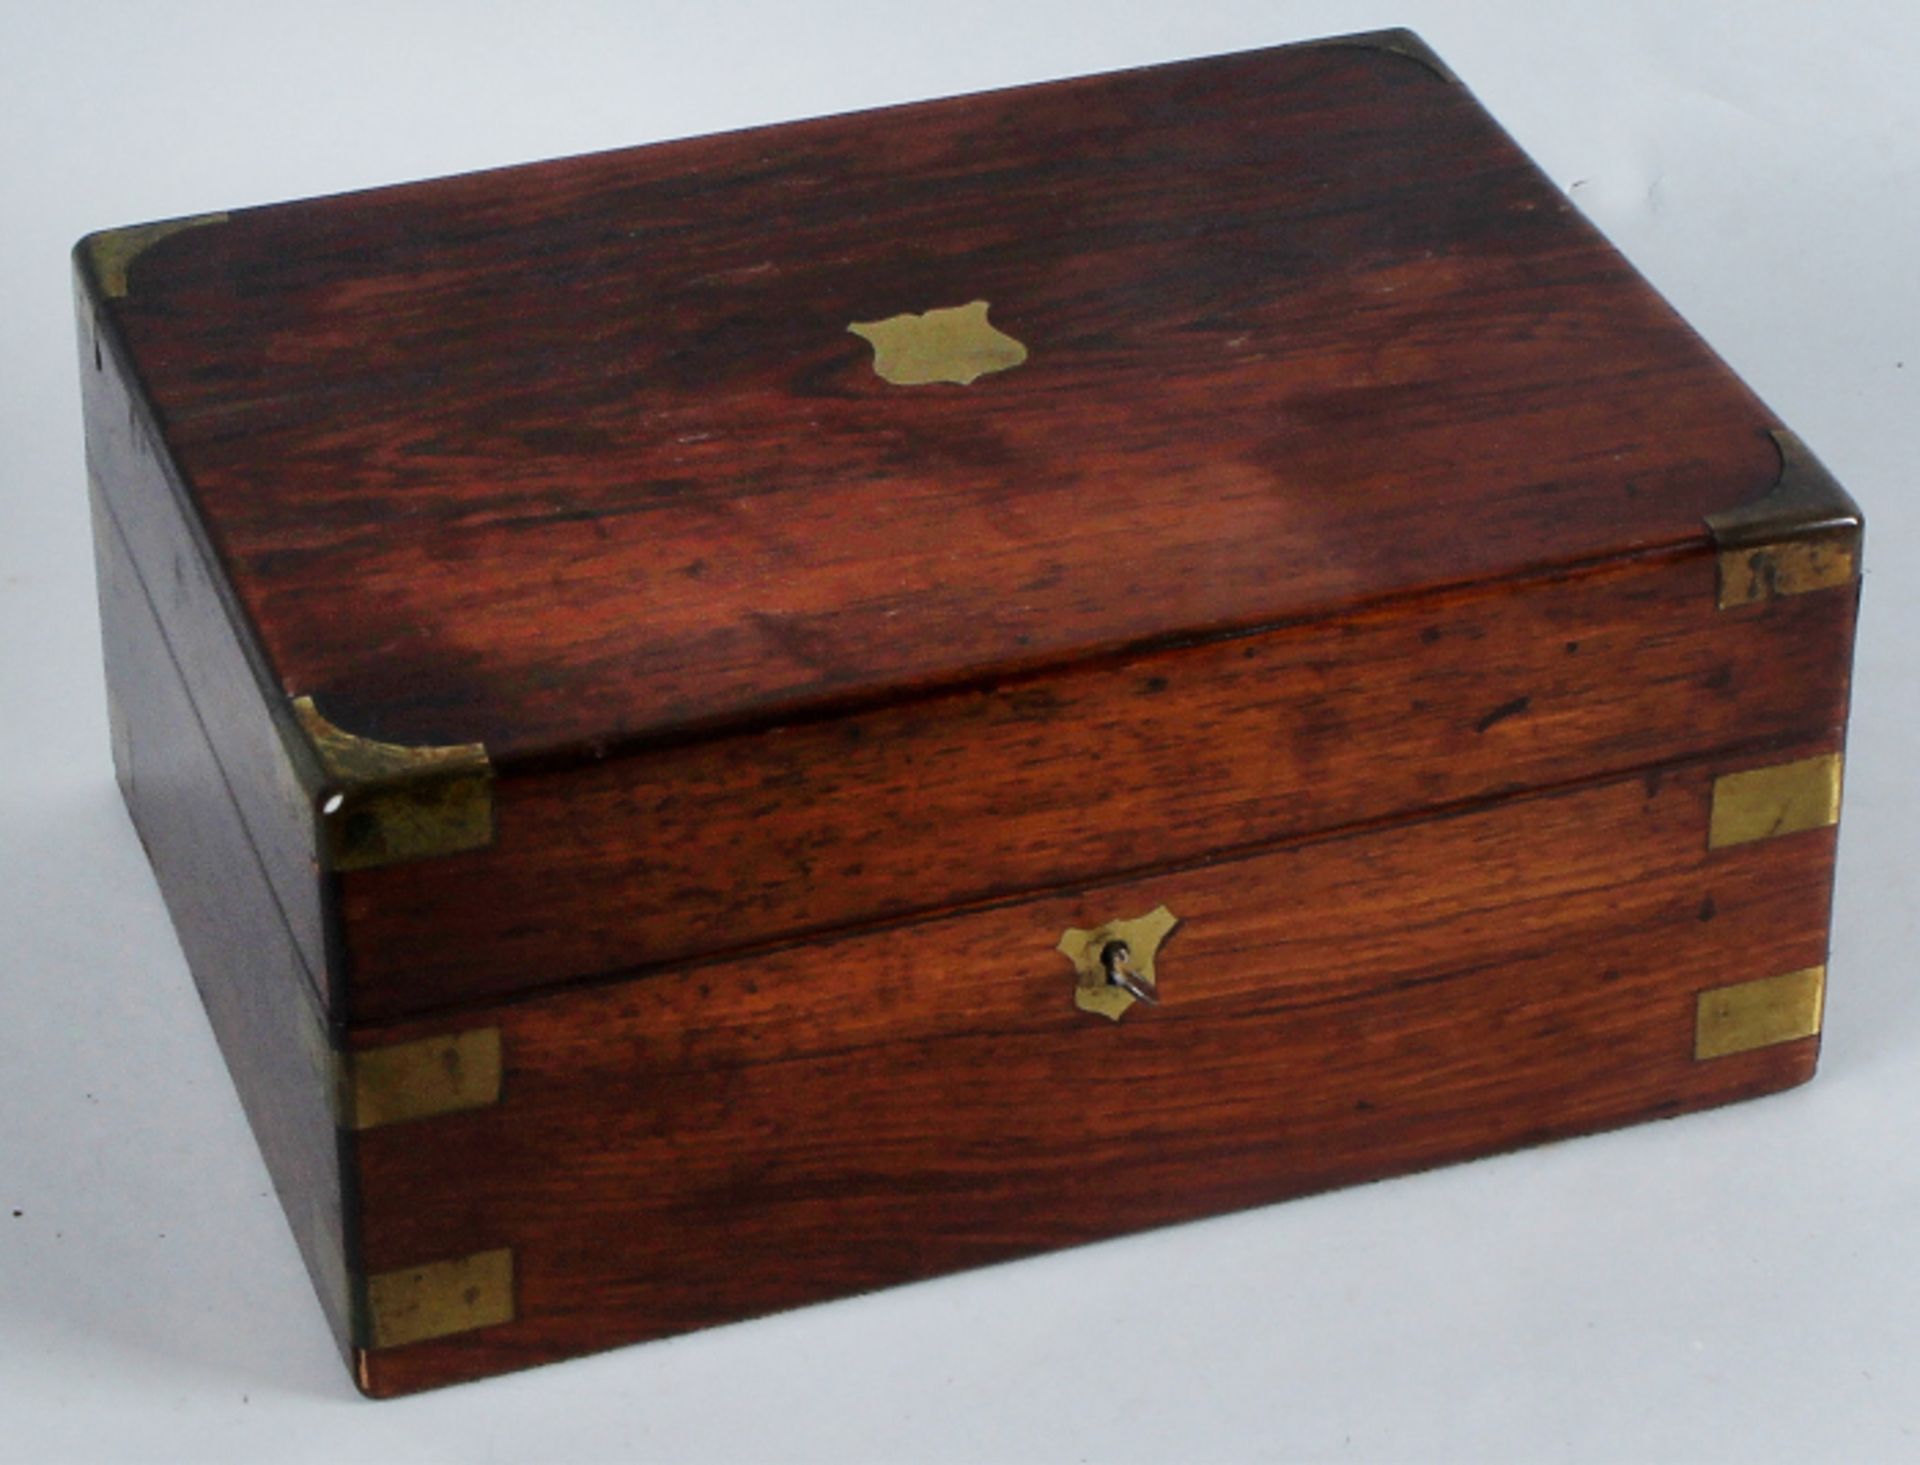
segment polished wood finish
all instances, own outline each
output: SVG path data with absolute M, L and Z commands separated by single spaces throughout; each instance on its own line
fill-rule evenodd
M 409 744 L 485 743 L 498 766 L 589 760 L 639 742 L 1075 660 L 1114 647 L 1328 613 L 1342 606 L 1648 549 L 1707 543 L 1701 516 L 1761 495 L 1778 472 L 1768 413 L 1454 82 L 1389 49 L 1287 48 L 262 209 L 162 239 L 133 261 L 128 294 L 103 306 L 164 413 L 168 443 L 282 684 L 358 735 Z M 975 299 L 1032 351 L 1026 365 L 964 386 L 890 387 L 848 323 Z
M 306 878 L 284 893 L 341 1020 L 380 1018 L 924 910 L 1835 723 L 1850 618 L 1832 602 L 1723 627 L 1688 599 L 1711 568 L 1703 516 L 1762 496 L 1780 470 L 1768 414 L 1449 78 L 1390 47 L 1290 48 L 240 213 L 151 244 L 98 314 L 147 385 L 187 498 L 221 562 L 270 693 L 307 695 L 347 732 L 394 742 L 485 744 L 498 774 L 499 842 L 480 852 L 341 878 L 337 955 L 318 961 L 327 916 Z M 967 388 L 888 386 L 847 324 L 958 295 L 989 297 L 1032 358 Z M 1167 654 L 1203 640 L 1279 626 L 1244 646 Z M 1096 798 L 1120 837 L 1079 827 Z
M 143 581 L 109 507 L 95 494 L 95 539 L 116 771 L 130 814 L 148 854 L 201 999 L 330 1325 L 344 1350 L 351 1348 L 351 1231 L 346 1218 L 351 1161 L 333 1114 L 330 1034 L 306 966 L 154 611 L 153 587 Z
M 505 1095 L 497 1106 L 361 1135 L 361 1236 L 374 1272 L 504 1246 L 514 1250 L 519 1315 L 500 1327 L 362 1356 L 365 1386 L 379 1394 L 411 1389 L 1507 1148 L 1767 1092 L 1811 1075 L 1817 1039 L 1698 1064 L 1692 1050 L 1698 990 L 1825 959 L 1832 829 L 1710 853 L 1705 839 L 1712 761 L 1017 903 L 393 1028 L 358 1029 L 354 1041 L 375 1045 L 467 1023 L 500 1027 Z M 1059 933 L 1166 903 L 1183 921 L 1157 955 L 1163 1005 L 1111 1022 L 1077 1011 Z
M 1714 610 L 1714 558 L 1707 552 L 1648 555 L 1582 574 L 1421 596 L 1260 635 L 1135 656 L 838 718 L 503 780 L 497 791 L 500 836 L 490 849 L 341 876 L 350 1010 L 373 1019 L 751 944 L 820 934 L 857 922 L 1178 863 L 1282 838 L 1665 762 L 1705 748 L 1748 745 L 1835 728 L 1845 720 L 1854 601 L 1847 593 L 1790 598 L 1732 616 Z
M 1828 826 L 1709 849 L 1713 777 L 1840 750 L 1858 586 L 1718 606 L 1713 516 L 1764 498 L 1783 470 L 1771 416 L 1413 41 L 1391 35 L 1224 58 L 237 213 L 142 241 L 120 275 L 79 249 L 82 362 L 118 767 L 224 1051 L 360 1386 L 385 1395 L 1412 1168 L 1773 1091 L 1811 1074 L 1817 1038 L 1696 1061 L 1698 993 L 1823 962 L 1835 833 Z M 493 843 L 367 869 L 330 867 L 327 776 L 291 710 L 301 696 L 353 737 L 486 746 Z M 848 324 L 981 299 L 1030 355 L 969 385 L 889 386 Z M 1164 1002 L 1113 1023 L 1077 1010 L 1059 935 L 1169 905 L 1182 922 L 1157 957 Z M 451 1067 L 417 1086 L 405 1068 L 420 1053 Z
M 209 541 L 206 524 L 192 511 L 150 401 L 89 280 L 82 275 L 76 301 L 88 473 L 97 508 L 115 524 L 126 569 L 148 598 L 215 764 L 297 952 L 304 980 L 333 1008 L 342 965 L 335 957 L 331 884 L 320 873 L 318 821 L 308 790 L 316 780 L 301 771 L 313 758 L 294 729 L 294 718 Z

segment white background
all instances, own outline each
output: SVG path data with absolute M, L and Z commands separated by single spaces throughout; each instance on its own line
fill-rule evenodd
M 1160 4 L 564 5 L 5 4 L 0 29 L 0 1454 L 13 1460 L 957 1460 L 1920 1459 L 1920 999 L 1915 990 L 1914 537 L 1920 347 L 1920 5 L 1638 3 Z M 1744 1107 L 1329 1196 L 399 1402 L 364 1404 L 350 1390 L 229 1085 L 109 771 L 84 490 L 65 251 L 87 229 L 1397 23 L 1420 28 L 1516 136 L 1854 490 L 1871 522 L 1823 1075 L 1810 1087 Z

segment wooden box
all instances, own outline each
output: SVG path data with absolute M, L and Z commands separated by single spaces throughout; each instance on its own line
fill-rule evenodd
M 1416 37 L 1395 31 L 103 233 L 78 246 L 79 324 L 116 768 L 331 1323 L 364 1390 L 394 1394 L 1123 1232 L 1781 1089 L 1814 1070 L 1861 542 L 1858 511 L 1820 466 L 1537 171 Z

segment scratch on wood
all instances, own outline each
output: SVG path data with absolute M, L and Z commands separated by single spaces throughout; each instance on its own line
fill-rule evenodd
M 1523 695 L 1501 704 L 1490 711 L 1475 724 L 1475 730 L 1480 733 L 1484 733 L 1499 722 L 1523 713 L 1530 707 L 1530 696 Z

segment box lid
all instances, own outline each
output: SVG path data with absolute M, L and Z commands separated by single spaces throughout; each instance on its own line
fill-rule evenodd
M 1852 580 L 1852 508 L 1810 461 L 1783 462 L 1770 414 L 1550 185 L 1416 37 L 1393 31 L 117 231 L 81 242 L 91 422 L 145 414 L 176 512 L 275 722 L 246 735 L 202 714 L 236 787 L 294 768 L 292 801 L 259 798 L 252 834 L 336 1018 L 375 1019 L 1207 858 L 1218 852 L 1830 726 L 1843 712 L 1851 601 L 1714 624 L 1715 546 L 1745 543 L 1748 599 L 1771 598 L 1782 517 L 1842 535 L 1793 570 L 1812 586 Z
M 1407 592 L 1705 539 L 1704 515 L 1762 495 L 1779 471 L 1766 412 L 1410 36 L 1396 33 L 1129 72 L 233 213 L 203 227 L 150 230 L 102 289 L 197 509 L 281 683 L 360 736 L 405 744 L 484 744 L 497 767 L 570 757 L 1146 643 L 1308 616 Z

